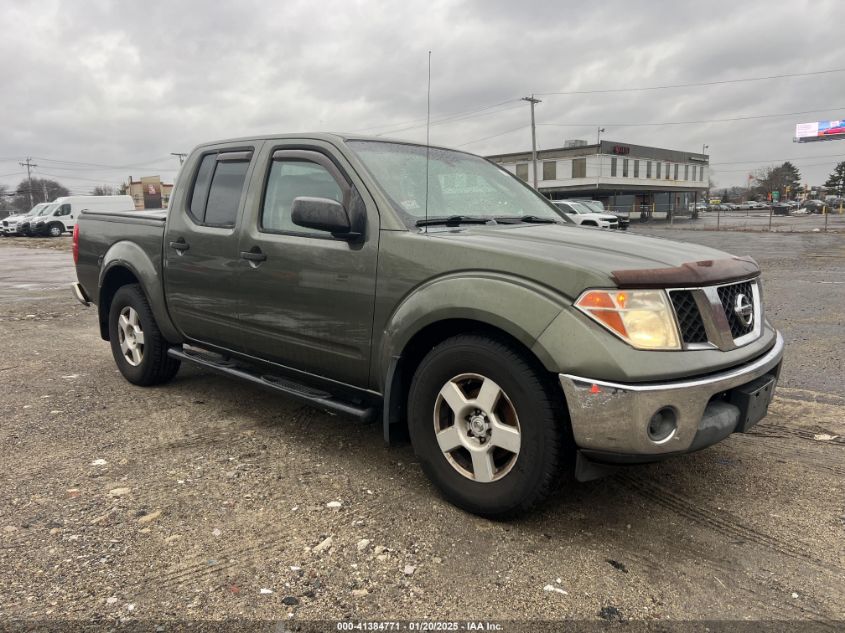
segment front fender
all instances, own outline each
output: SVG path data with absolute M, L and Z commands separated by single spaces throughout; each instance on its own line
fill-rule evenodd
M 178 331 L 170 318 L 166 308 L 163 279 L 156 264 L 144 250 L 136 243 L 129 241 L 120 241 L 112 245 L 103 256 L 98 283 L 98 295 L 102 293 L 104 285 L 110 271 L 118 267 L 128 269 L 137 278 L 145 293 L 158 326 L 163 335 L 168 341 L 177 342 L 182 340 L 182 336 Z M 102 301 L 98 300 L 98 306 L 102 309 Z M 159 267 L 162 262 L 158 260 Z
M 383 388 L 391 361 L 401 356 L 403 350 L 415 334 L 437 322 L 455 319 L 465 319 L 483 323 L 504 331 L 530 349 L 534 347 L 541 334 L 566 305 L 566 299 L 547 288 L 529 280 L 500 273 L 480 272 L 463 272 L 430 280 L 411 291 L 398 305 L 387 321 L 381 342 L 377 372 L 379 386 Z

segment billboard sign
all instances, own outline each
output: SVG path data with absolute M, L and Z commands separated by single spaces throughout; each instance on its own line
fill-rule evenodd
M 826 140 L 841 139 L 845 138 L 845 120 L 840 119 L 838 120 L 831 120 L 797 124 L 795 130 L 795 140 L 799 142 L 805 142 Z
M 162 191 L 160 177 L 158 176 L 142 177 L 141 182 L 143 190 L 144 209 L 158 209 L 162 208 Z

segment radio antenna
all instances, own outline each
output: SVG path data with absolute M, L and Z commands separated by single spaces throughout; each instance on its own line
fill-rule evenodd
M 424 201 L 425 209 L 425 218 L 426 220 L 425 227 L 426 233 L 428 230 L 428 207 L 429 185 L 429 162 L 430 140 L 430 106 L 431 84 L 431 49 L 428 52 L 428 72 L 427 95 L 426 137 L 426 150 L 425 197 Z

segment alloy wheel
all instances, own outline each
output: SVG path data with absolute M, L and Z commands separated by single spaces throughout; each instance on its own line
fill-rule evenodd
M 142 362 L 144 350 L 144 333 L 140 324 L 138 312 L 130 306 L 126 306 L 121 310 L 118 321 L 118 332 L 120 348 L 124 358 L 131 366 L 138 366 Z
M 521 444 L 521 430 L 516 410 L 510 399 L 501 387 L 491 379 L 477 373 L 464 373 L 452 378 L 440 389 L 435 403 L 433 415 L 435 436 L 440 449 L 451 466 L 464 477 L 482 483 L 494 482 L 507 475 L 516 463 Z

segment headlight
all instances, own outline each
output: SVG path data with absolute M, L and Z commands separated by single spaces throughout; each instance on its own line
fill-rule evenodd
M 578 309 L 637 349 L 654 350 L 676 350 L 681 349 L 678 333 L 671 308 L 665 292 L 661 290 L 588 290 L 581 294 L 575 305 Z

